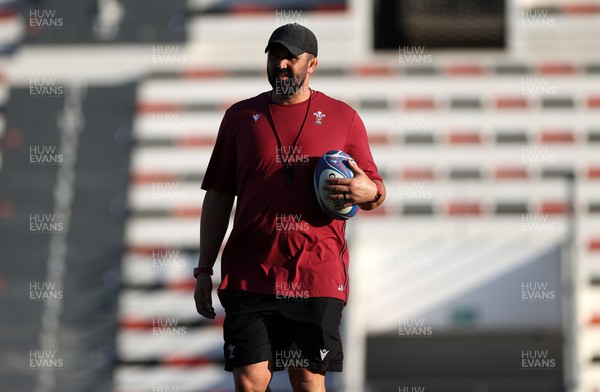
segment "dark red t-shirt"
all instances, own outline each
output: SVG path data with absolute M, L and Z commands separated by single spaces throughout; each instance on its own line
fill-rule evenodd
M 347 152 L 370 178 L 381 180 L 369 149 L 365 127 L 355 110 L 344 103 L 314 90 L 310 101 L 289 105 L 271 104 L 268 92 L 235 104 L 227 110 L 221 124 L 213 152 L 201 188 L 237 196 L 234 224 L 221 258 L 222 281 L 218 291 L 220 296 L 225 289 L 240 289 L 253 292 L 274 294 L 282 298 L 301 297 L 332 297 L 346 301 L 349 290 L 348 267 L 349 258 L 345 232 L 345 221 L 331 219 L 319 208 L 313 188 L 313 173 L 317 161 L 326 151 L 338 149 Z M 285 173 L 280 152 L 293 166 L 293 177 L 291 188 L 286 188 Z M 304 128 L 296 145 L 293 149 L 293 142 L 309 109 Z M 270 107 L 282 147 L 278 146 L 271 120 Z

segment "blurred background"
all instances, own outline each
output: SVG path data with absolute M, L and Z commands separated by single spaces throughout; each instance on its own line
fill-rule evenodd
M 264 47 L 272 30 L 293 21 L 311 28 L 319 39 L 319 67 L 311 79 L 311 87 L 353 105 L 366 124 L 373 154 L 389 191 L 384 206 L 348 221 L 352 290 L 343 320 L 345 371 L 328 377 L 328 391 L 469 392 L 600 392 L 600 2 L 596 0 L 169 0 L 0 0 L 0 389 L 8 391 L 233 392 L 232 376 L 222 370 L 222 308 L 215 297 L 218 319 L 210 322 L 197 316 L 192 297 L 203 191 L 199 189 L 221 118 L 232 103 L 270 89 L 266 79 Z M 291 390 L 285 374 L 280 372 L 271 383 L 274 392 Z

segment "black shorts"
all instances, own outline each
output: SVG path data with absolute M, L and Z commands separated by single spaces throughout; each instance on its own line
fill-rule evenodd
M 283 370 L 289 368 L 306 368 L 314 372 L 332 371 L 341 372 L 343 360 L 342 344 L 339 329 L 344 302 L 340 299 L 320 297 L 299 299 L 282 299 L 270 294 L 261 294 L 237 290 L 226 290 L 223 305 L 225 309 L 224 332 L 224 344 L 225 370 L 232 371 L 236 367 L 248 365 L 268 360 L 273 362 L 273 370 Z

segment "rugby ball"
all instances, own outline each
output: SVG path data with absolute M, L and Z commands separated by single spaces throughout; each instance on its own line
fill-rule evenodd
M 355 205 L 339 210 L 335 210 L 344 202 L 342 201 L 328 199 L 329 191 L 324 190 L 322 186 L 326 185 L 326 180 L 330 178 L 353 178 L 353 173 L 343 161 L 348 160 L 355 161 L 346 153 L 339 150 L 331 150 L 324 154 L 317 163 L 314 174 L 314 187 L 316 198 L 321 209 L 331 217 L 340 220 L 346 220 L 352 217 L 358 212 L 359 206 Z

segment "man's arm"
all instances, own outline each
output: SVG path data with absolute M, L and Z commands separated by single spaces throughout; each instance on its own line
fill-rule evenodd
M 346 163 L 355 176 L 351 178 L 331 178 L 326 180 L 327 184 L 323 188 L 330 192 L 328 199 L 341 201 L 340 209 L 346 208 L 356 204 L 363 210 L 371 210 L 376 208 L 384 202 L 386 195 L 386 189 L 384 183 L 377 179 L 371 180 L 359 166 L 354 161 L 350 160 Z M 373 201 L 376 197 L 378 192 L 377 187 L 377 182 L 381 191 L 381 196 L 377 201 Z
M 230 216 L 235 196 L 222 193 L 212 190 L 208 190 L 205 196 L 202 209 L 200 232 L 200 253 L 198 265 L 199 268 L 212 268 L 215 262 L 228 226 Z M 194 296 L 197 311 L 201 315 L 207 318 L 214 319 L 215 315 L 211 297 L 212 289 L 212 281 L 211 276 L 207 273 L 200 273 L 196 281 Z
M 376 208 L 383 203 L 386 197 L 386 188 L 383 182 L 377 179 L 371 181 L 379 185 L 379 189 L 381 190 L 381 197 L 375 202 L 368 202 L 360 204 L 360 208 L 364 210 L 372 210 Z M 375 198 L 371 199 L 372 200 Z

